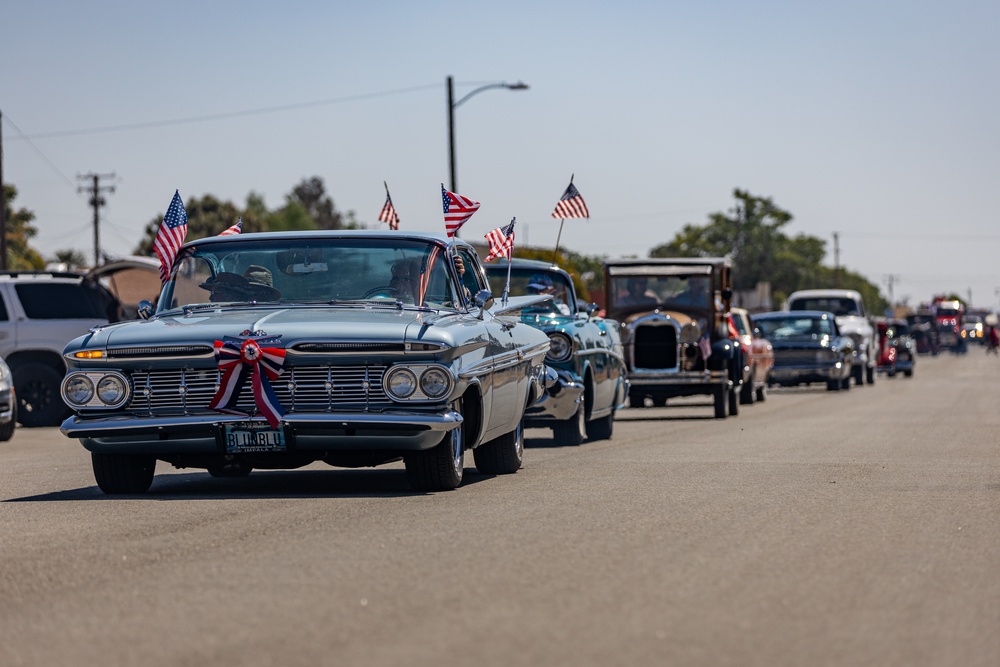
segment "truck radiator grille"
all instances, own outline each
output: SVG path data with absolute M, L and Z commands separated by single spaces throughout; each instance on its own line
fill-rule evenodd
M 673 369 L 678 367 L 677 344 L 677 329 L 673 326 L 666 325 L 662 326 L 640 326 L 635 329 L 633 341 L 634 349 L 634 367 L 638 369 Z

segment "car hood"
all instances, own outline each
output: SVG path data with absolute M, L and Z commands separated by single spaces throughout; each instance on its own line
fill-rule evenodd
M 289 346 L 298 342 L 324 340 L 361 341 L 371 342 L 432 341 L 454 345 L 454 336 L 449 332 L 459 325 L 462 318 L 455 314 L 409 309 L 358 307 L 298 307 L 292 308 L 234 308 L 223 310 L 207 310 L 159 317 L 146 321 L 132 321 L 106 327 L 71 342 L 66 349 L 112 347 L 154 344 L 158 346 L 220 340 L 227 336 L 238 336 L 247 332 L 262 332 L 272 336 L 280 336 L 282 344 Z
M 845 335 L 856 333 L 868 336 L 872 335 L 873 329 L 868 320 L 862 317 L 854 316 L 836 316 L 835 320 L 841 333 Z

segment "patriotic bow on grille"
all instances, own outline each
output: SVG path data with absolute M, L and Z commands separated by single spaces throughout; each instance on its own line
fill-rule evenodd
M 272 346 L 280 343 L 280 336 L 269 336 L 260 332 L 245 331 L 238 337 L 226 336 L 223 341 L 215 340 L 214 347 L 218 368 L 222 375 L 220 387 L 208 407 L 223 413 L 248 416 L 247 412 L 237 409 L 237 402 L 248 375 L 250 376 L 256 406 L 265 417 L 272 428 L 277 428 L 285 412 L 279 402 L 270 382 L 277 379 L 283 371 L 285 349 Z

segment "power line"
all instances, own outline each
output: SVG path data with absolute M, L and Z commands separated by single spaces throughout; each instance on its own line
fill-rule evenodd
M 73 181 L 67 176 L 32 142 L 30 137 L 23 132 L 10 118 L 7 114 L 3 119 L 11 125 L 20 136 L 19 138 L 25 140 L 40 157 L 70 186 L 74 187 Z M 12 139 L 17 140 L 18 138 Z
M 204 122 L 308 108 L 410 93 L 431 88 L 440 88 L 440 84 L 436 83 L 388 91 L 366 93 L 284 105 L 171 119 L 71 130 L 54 131 L 21 136 L 26 140 L 62 137 L 114 132 Z

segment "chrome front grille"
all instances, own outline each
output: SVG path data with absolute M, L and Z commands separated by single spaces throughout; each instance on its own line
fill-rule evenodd
M 777 367 L 812 365 L 817 362 L 817 350 L 810 348 L 808 349 L 783 349 L 774 351 L 774 366 Z
M 280 403 L 287 412 L 306 411 L 325 411 L 344 407 L 363 408 L 371 407 L 380 408 L 391 404 L 382 386 L 386 366 L 351 365 L 289 368 L 271 384 Z M 157 370 L 133 370 L 131 377 L 133 384 L 133 398 L 126 409 L 131 412 L 151 415 L 197 413 L 212 413 L 208 406 L 217 391 L 220 375 L 216 369 L 185 369 Z M 256 410 L 249 375 L 237 402 L 238 408 L 249 413 Z

